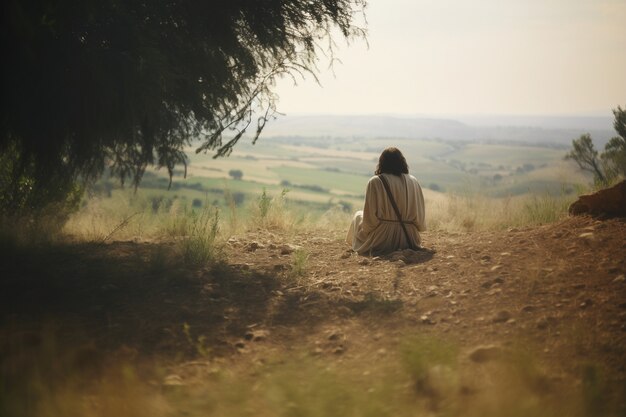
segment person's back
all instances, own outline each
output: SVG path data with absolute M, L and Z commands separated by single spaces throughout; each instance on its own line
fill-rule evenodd
M 364 209 L 355 213 L 346 239 L 355 251 L 362 255 L 380 254 L 392 252 L 396 250 L 419 247 L 421 241 L 419 231 L 425 231 L 425 215 L 423 194 L 417 179 L 408 173 L 408 167 L 402 154 L 397 148 L 386 148 L 381 155 L 375 176 L 370 179 L 367 185 Z M 392 197 L 397 207 L 401 218 L 399 219 L 391 201 Z M 391 199 L 385 187 L 384 179 L 387 182 Z

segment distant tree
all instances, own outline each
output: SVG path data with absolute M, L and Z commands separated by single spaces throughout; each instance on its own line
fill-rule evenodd
M 428 188 L 434 191 L 442 191 L 441 187 L 437 184 L 436 183 L 432 183 L 428 185 Z
M 606 183 L 606 178 L 602 168 L 598 153 L 595 149 L 590 134 L 583 134 L 577 139 L 572 141 L 573 149 L 564 158 L 574 160 L 582 170 L 592 172 L 597 182 Z
M 605 150 L 600 154 L 595 150 L 591 136 L 587 133 L 572 142 L 573 149 L 565 156 L 565 159 L 570 159 L 575 161 L 581 169 L 593 173 L 594 177 L 594 181 L 598 184 L 605 185 L 609 184 L 617 178 L 626 176 L 626 110 L 619 106 L 612 111 L 615 117 L 613 126 L 619 136 L 611 138 L 605 146 Z
M 192 207 L 197 208 L 201 208 L 202 206 L 202 200 L 198 198 L 194 198 L 192 201 Z
M 229 175 L 234 179 L 237 180 L 241 180 L 243 176 L 243 172 L 241 170 L 237 169 L 232 169 L 229 171 Z
M 76 179 L 88 180 L 98 177 L 107 166 L 123 181 L 130 180 L 136 185 L 149 165 L 165 166 L 171 177 L 177 164 L 187 164 L 184 148 L 196 137 L 202 140 L 197 152 L 214 150 L 217 156 L 228 155 L 241 136 L 252 126 L 254 142 L 275 112 L 275 96 L 270 89 L 277 77 L 316 74 L 316 56 L 326 44 L 332 60 L 331 32 L 349 39 L 363 36 L 364 30 L 354 25 L 354 15 L 364 9 L 366 0 L 290 0 L 280 1 L 234 0 L 224 1 L 180 0 L 109 0 L 78 2 L 70 0 L 5 0 L 1 17 L 2 89 L 2 121 L 0 125 L 0 155 L 16 154 L 8 176 L 0 185 L 6 201 L 20 201 L 24 193 L 42 195 L 47 188 L 65 192 Z
M 245 199 L 245 194 L 241 192 L 234 192 L 232 195 L 232 197 L 233 201 L 236 206 L 240 206 L 244 203 Z
M 502 180 L 502 175 L 500 174 L 496 174 L 493 176 L 493 180 L 497 182 Z

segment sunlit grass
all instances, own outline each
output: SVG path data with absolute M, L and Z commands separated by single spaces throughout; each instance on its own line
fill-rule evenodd
M 78 213 L 72 216 L 64 229 L 65 233 L 80 240 L 101 241 L 141 239 L 163 240 L 189 235 L 195 214 L 212 208 L 207 201 L 199 208 L 191 207 L 191 203 L 183 199 L 157 200 L 130 192 L 114 194 L 112 198 L 94 198 L 86 201 Z M 583 190 L 579 189 L 577 193 L 555 195 L 547 193 L 501 198 L 493 198 L 471 192 L 463 194 L 443 193 L 430 193 L 426 200 L 426 220 L 428 229 L 461 232 L 484 230 L 494 230 L 543 224 L 561 220 L 567 216 L 567 208 Z M 297 232 L 312 231 L 322 231 L 340 238 L 345 234 L 352 214 L 338 204 L 325 211 L 311 210 L 295 204 L 289 198 L 290 192 L 287 188 L 276 194 L 260 187 L 255 198 L 247 201 L 243 206 L 237 206 L 231 196 L 228 204 L 220 209 L 219 235 L 223 238 L 261 228 L 291 235 Z M 230 193 L 226 190 L 226 202 Z
M 569 205 L 577 198 L 576 194 L 566 194 L 554 195 L 547 193 L 543 194 L 528 194 L 521 196 L 502 198 L 493 198 L 482 196 L 478 194 L 467 194 L 463 195 L 447 194 L 447 198 L 432 202 L 426 201 L 426 215 L 427 227 L 431 230 L 442 230 L 454 232 L 464 231 L 496 230 L 514 227 L 532 226 L 549 223 L 561 220 L 567 217 Z

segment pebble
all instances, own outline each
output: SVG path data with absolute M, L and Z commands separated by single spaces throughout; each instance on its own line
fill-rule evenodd
M 290 254 L 301 248 L 300 246 L 289 244 L 285 244 L 280 247 L 280 251 L 281 255 L 285 255 Z
M 510 312 L 506 311 L 507 310 L 503 310 L 499 312 L 491 319 L 495 323 L 500 323 L 507 322 L 512 317 Z
M 537 322 L 537 328 L 541 330 L 547 329 L 550 326 L 555 324 L 557 320 L 556 318 L 552 317 L 546 317 L 544 318 L 540 318 Z
M 499 358 L 502 354 L 502 350 L 499 346 L 493 345 L 488 345 L 486 346 L 480 346 L 473 349 L 468 355 L 471 360 L 478 363 L 482 363 L 494 360 Z
M 333 353 L 339 355 L 344 353 L 345 352 L 345 348 L 342 346 L 337 346 L 333 351 Z
M 614 283 L 624 283 L 626 280 L 626 278 L 624 274 L 622 274 L 616 277 L 616 278 L 611 281 Z
M 581 309 L 585 309 L 592 305 L 593 304 L 593 300 L 589 299 L 587 299 L 583 301 L 579 306 Z
M 333 341 L 334 341 L 346 338 L 345 337 L 344 335 L 341 331 L 337 330 L 333 330 L 328 333 L 327 339 Z
M 436 320 L 435 322 L 429 315 L 421 315 L 420 318 L 421 323 L 426 324 L 432 325 L 436 324 Z
M 246 333 L 244 337 L 247 340 L 255 342 L 258 342 L 266 340 L 270 333 L 268 330 L 251 330 Z
M 587 232 L 580 234 L 578 237 L 580 238 L 587 239 L 591 240 L 594 239 L 594 234 L 591 232 Z
M 163 383 L 164 386 L 181 386 L 185 385 L 182 379 L 182 377 L 176 374 L 170 374 L 164 378 Z

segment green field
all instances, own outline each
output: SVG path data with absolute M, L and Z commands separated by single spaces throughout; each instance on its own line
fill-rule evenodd
M 411 173 L 420 181 L 427 194 L 427 199 L 437 198 L 436 191 L 464 195 L 469 193 L 493 197 L 511 197 L 529 194 L 555 195 L 572 192 L 591 181 L 573 163 L 562 161 L 566 150 L 552 147 L 511 145 L 500 143 L 447 142 L 443 140 L 405 139 L 319 138 L 279 138 L 263 137 L 254 145 L 242 140 L 230 157 L 214 159 L 211 154 L 196 154 L 191 146 L 187 151 L 189 158 L 187 178 L 183 178 L 182 169 L 173 177 L 172 187 L 168 190 L 169 179 L 165 170 L 149 170 L 138 190 L 149 199 L 179 200 L 196 207 L 207 204 L 227 206 L 234 200 L 240 206 L 253 202 L 265 190 L 272 195 L 278 195 L 285 189 L 289 190 L 287 200 L 315 211 L 323 211 L 339 203 L 348 211 L 361 206 L 367 180 L 374 173 L 379 152 L 387 146 L 398 146 L 405 154 Z M 242 180 L 234 180 L 228 173 L 234 169 L 242 171 Z M 114 179 L 103 179 L 109 190 L 119 188 Z

